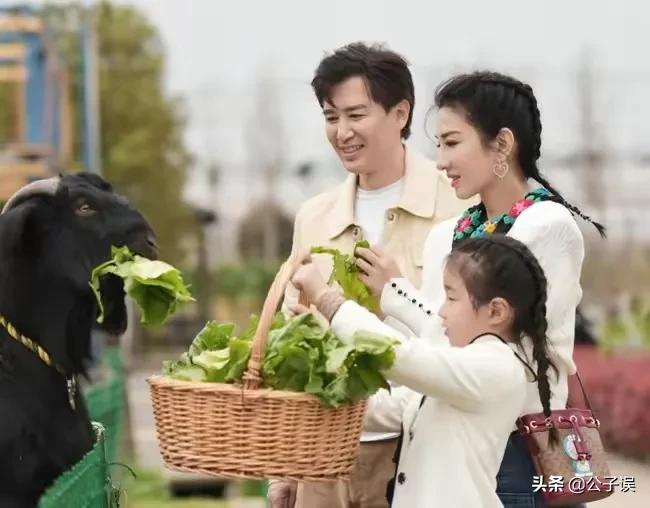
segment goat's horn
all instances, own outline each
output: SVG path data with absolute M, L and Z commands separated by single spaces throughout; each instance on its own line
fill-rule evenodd
M 49 195 L 53 195 L 56 193 L 60 180 L 60 176 L 35 181 L 26 185 L 20 189 L 8 200 L 0 213 L 4 214 L 5 213 L 12 208 L 16 207 L 18 204 L 35 195 L 44 194 Z

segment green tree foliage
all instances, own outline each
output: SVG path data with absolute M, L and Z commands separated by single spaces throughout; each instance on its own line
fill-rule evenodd
M 182 139 L 185 123 L 181 100 L 166 96 L 163 85 L 164 51 L 157 29 L 135 7 L 102 2 L 95 6 L 90 14 L 94 20 L 96 28 L 99 82 L 99 98 L 102 171 L 105 177 L 140 209 L 150 222 L 158 236 L 161 258 L 174 264 L 182 265 L 186 259 L 185 247 L 193 244 L 197 226 L 190 209 L 182 199 L 182 191 L 191 159 Z M 82 67 L 78 28 L 85 13 L 77 2 L 65 5 L 58 4 L 47 6 L 44 13 L 70 71 L 77 132 L 76 136 L 75 157 L 81 158 L 81 115 L 79 103 Z

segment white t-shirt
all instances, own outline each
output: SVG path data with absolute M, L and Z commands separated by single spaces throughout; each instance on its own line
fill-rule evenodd
M 371 245 L 376 245 L 382 243 L 386 211 L 397 206 L 399 202 L 403 188 L 404 179 L 402 178 L 394 183 L 382 188 L 373 190 L 367 190 L 357 187 L 355 203 L 355 223 L 360 226 L 363 232 L 363 238 L 367 240 Z M 392 433 L 386 433 L 364 432 L 361 437 L 362 442 L 380 441 L 395 438 L 400 434 Z
M 367 190 L 357 187 L 354 211 L 355 209 L 355 223 L 360 226 L 363 232 L 363 237 L 372 245 L 380 244 L 382 240 L 386 211 L 397 206 L 399 202 L 403 188 L 404 183 L 404 179 L 402 178 L 394 183 L 382 188 L 373 190 Z

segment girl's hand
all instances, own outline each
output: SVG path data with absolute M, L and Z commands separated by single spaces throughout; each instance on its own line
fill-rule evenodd
M 369 288 L 373 295 L 380 297 L 382 291 L 385 285 L 390 279 L 403 277 L 394 259 L 386 255 L 382 250 L 375 246 L 369 249 L 360 247 L 356 249 L 357 261 L 357 265 L 361 271 L 359 277 Z
M 327 283 L 315 265 L 311 261 L 311 259 L 307 258 L 293 276 L 291 281 L 296 288 L 304 293 L 304 297 L 310 302 L 316 302 L 323 292 L 327 291 L 328 287 Z

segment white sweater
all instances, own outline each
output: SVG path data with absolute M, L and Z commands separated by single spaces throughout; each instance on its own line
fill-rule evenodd
M 508 346 L 493 338 L 483 338 L 464 348 L 450 348 L 436 312 L 444 299 L 442 272 L 446 255 L 450 252 L 455 220 L 449 220 L 433 228 L 425 244 L 422 288 L 418 291 L 404 279 L 395 279 L 384 288 L 381 299 L 382 311 L 400 325 L 393 328 L 353 302 L 346 302 L 332 319 L 332 329 L 343 341 L 362 329 L 385 334 L 403 340 L 396 350 L 396 361 L 386 375 L 392 382 L 403 385 L 393 389 L 391 394 L 384 392 L 370 398 L 365 430 L 379 432 L 399 430 L 402 421 L 406 432 L 401 455 L 399 472 L 403 472 L 405 481 L 395 485 L 394 508 L 428 508 L 434 506 L 451 506 L 462 508 L 501 506 L 496 494 L 496 477 L 508 437 L 518 416 L 542 410 L 536 384 L 527 379 L 525 369 Z M 548 281 L 547 319 L 553 359 L 560 372 L 559 378 L 549 376 L 552 393 L 551 408 L 564 408 L 567 397 L 567 375 L 576 372 L 572 361 L 575 311 L 582 294 L 579 281 L 584 252 L 582 235 L 569 211 L 557 203 L 546 201 L 537 203 L 522 212 L 508 234 L 526 244 L 540 262 Z M 520 354 L 535 368 L 531 358 L 532 344 L 526 339 Z M 422 393 L 429 397 L 418 412 Z M 410 338 L 399 331 L 410 330 Z

